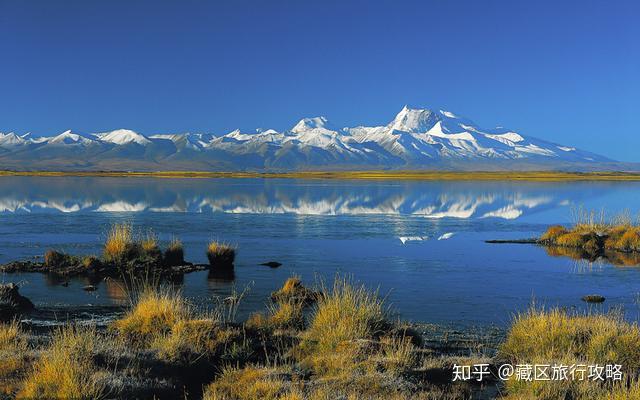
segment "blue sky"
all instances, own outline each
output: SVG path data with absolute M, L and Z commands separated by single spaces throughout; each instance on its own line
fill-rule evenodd
M 503 125 L 533 136 L 575 146 L 622 160 L 639 161 L 640 133 L 633 118 L 640 109 L 640 1 L 451 1 L 387 2 L 345 1 L 86 1 L 0 1 L 0 130 L 52 135 L 67 129 L 90 132 L 126 127 L 144 133 L 198 131 L 225 133 L 233 129 L 289 128 L 302 117 L 324 115 L 337 126 L 385 124 L 406 104 L 415 107 L 442 108 L 467 116 L 483 126 Z

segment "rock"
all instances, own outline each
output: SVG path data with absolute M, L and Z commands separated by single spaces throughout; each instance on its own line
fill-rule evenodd
M 281 266 L 283 264 L 275 261 L 270 261 L 268 262 L 262 263 L 259 265 L 267 266 L 271 268 L 277 268 Z
M 586 295 L 581 298 L 582 301 L 589 303 L 601 303 L 605 301 L 605 297 L 604 297 L 600 295 Z
M 0 320 L 7 321 L 12 319 L 21 314 L 33 311 L 35 307 L 29 299 L 19 294 L 19 286 L 13 283 L 7 284 L 0 284 Z

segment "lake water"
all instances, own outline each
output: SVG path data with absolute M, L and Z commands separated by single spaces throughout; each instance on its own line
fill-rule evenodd
M 423 182 L 251 179 L 181 179 L 62 177 L 1 177 L 0 182 L 0 263 L 42 255 L 49 247 L 78 254 L 100 254 L 104 235 L 111 223 L 129 221 L 141 230 L 152 229 L 163 241 L 177 235 L 184 243 L 188 261 L 206 262 L 204 250 L 209 239 L 220 239 L 239 247 L 234 277 L 210 276 L 207 272 L 187 274 L 182 285 L 185 295 L 202 304 L 215 296 L 227 296 L 234 290 L 250 289 L 240 308 L 241 316 L 264 307 L 270 293 L 292 275 L 299 275 L 309 284 L 321 279 L 331 282 L 336 274 L 346 275 L 372 289 L 378 288 L 401 318 L 413 321 L 462 325 L 507 325 L 515 312 L 527 309 L 531 303 L 582 309 L 588 307 L 579 299 L 586 294 L 601 294 L 608 299 L 600 308 L 622 307 L 628 319 L 638 319 L 640 308 L 637 302 L 640 290 L 640 267 L 616 267 L 605 263 L 590 264 L 548 255 L 545 249 L 531 245 L 485 244 L 484 240 L 528 238 L 540 234 L 550 224 L 570 224 L 573 208 L 604 209 L 611 214 L 627 209 L 636 216 L 640 210 L 640 183 L 618 182 Z M 72 281 L 68 288 L 40 274 L 3 274 L 0 281 L 21 283 L 21 292 L 33 300 L 42 311 L 39 317 L 60 319 L 70 313 L 93 316 L 127 301 L 120 285 L 103 281 L 96 292 L 86 293 L 81 289 L 86 282 Z M 284 264 L 275 270 L 258 264 L 274 260 Z

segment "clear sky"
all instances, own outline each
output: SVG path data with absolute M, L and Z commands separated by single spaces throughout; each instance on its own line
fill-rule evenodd
M 466 116 L 485 127 L 503 125 L 533 136 L 583 148 L 621 160 L 640 161 L 640 130 L 637 123 L 640 101 L 640 1 L 462 1 L 444 0 L 371 2 L 365 1 L 186 1 L 0 0 L 0 132 L 52 134 L 71 129 L 81 132 L 95 132 L 125 127 L 144 133 L 197 131 L 223 134 L 237 127 L 250 132 L 257 127 L 287 129 L 302 117 L 324 115 L 337 126 L 385 124 L 404 106 L 446 109 Z

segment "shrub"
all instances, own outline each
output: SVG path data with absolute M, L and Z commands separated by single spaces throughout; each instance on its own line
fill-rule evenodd
M 69 326 L 56 331 L 50 346 L 36 363 L 32 372 L 24 381 L 23 388 L 18 397 L 25 398 L 57 398 L 96 399 L 104 396 L 105 386 L 100 380 L 100 375 L 93 361 L 94 352 L 99 339 L 94 328 L 85 328 Z
M 235 259 L 235 248 L 229 245 L 215 241 L 213 241 L 208 245 L 207 252 L 207 256 L 209 263 L 211 267 L 226 268 L 232 267 Z
M 184 251 L 182 242 L 176 238 L 172 238 L 172 239 L 164 253 L 164 264 L 168 266 L 173 266 L 184 265 Z

